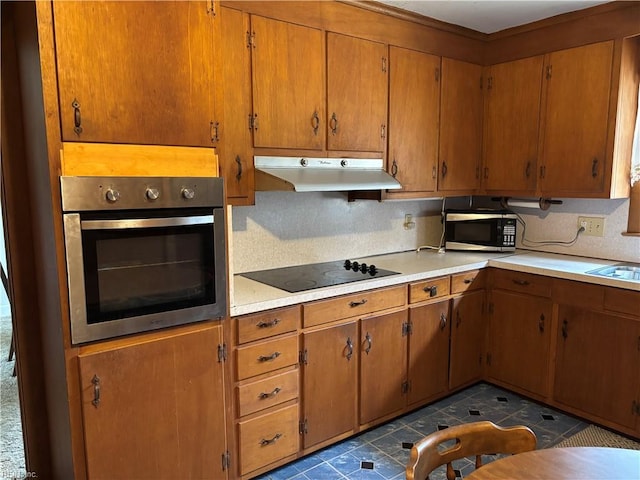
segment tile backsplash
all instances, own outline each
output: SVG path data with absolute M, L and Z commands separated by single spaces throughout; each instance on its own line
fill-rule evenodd
M 235 273 L 294 265 L 368 256 L 411 250 L 421 245 L 439 246 L 442 230 L 440 215 L 442 204 L 441 199 L 402 201 L 364 201 L 348 202 L 345 193 L 256 192 L 256 206 L 230 208 L 231 235 L 230 250 L 230 269 Z M 531 241 L 569 241 L 575 237 L 578 216 L 599 216 L 605 218 L 605 237 L 593 237 L 580 235 L 575 244 L 569 246 L 521 244 L 522 225 L 518 226 L 518 248 L 622 261 L 640 262 L 640 237 L 622 236 L 626 230 L 629 200 L 563 199 L 563 205 L 553 205 L 546 212 L 536 209 L 514 208 L 526 223 L 526 238 Z M 491 202 L 488 197 L 446 199 L 446 207 L 465 208 L 472 200 L 474 206 L 500 207 L 497 202 Z M 406 213 L 412 214 L 415 228 L 404 229 Z

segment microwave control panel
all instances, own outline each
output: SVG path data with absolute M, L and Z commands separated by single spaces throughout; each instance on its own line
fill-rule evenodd
M 510 247 L 515 247 L 516 241 L 516 219 L 504 219 L 502 233 L 503 243 L 502 241 L 503 246 Z

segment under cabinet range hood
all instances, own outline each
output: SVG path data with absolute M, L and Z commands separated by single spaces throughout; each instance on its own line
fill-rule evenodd
M 401 184 L 383 169 L 383 159 L 378 159 L 282 157 L 254 156 L 255 174 L 255 188 L 259 191 L 274 191 L 318 192 L 325 191 L 330 192 L 345 191 L 398 189 L 402 188 Z

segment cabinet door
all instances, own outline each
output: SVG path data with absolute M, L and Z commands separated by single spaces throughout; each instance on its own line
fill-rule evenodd
M 410 308 L 410 318 L 411 330 L 409 342 L 409 357 L 408 377 L 409 385 L 408 404 L 411 405 L 437 396 L 446 392 L 448 379 L 449 345 L 450 328 L 448 319 L 449 315 L 449 300 L 422 306 Z
M 236 205 L 249 204 L 253 203 L 253 156 L 250 131 L 248 127 L 249 116 L 251 112 L 251 76 L 250 54 L 246 46 L 249 16 L 231 8 L 220 7 L 220 24 L 217 30 L 222 61 L 218 62 L 222 87 L 218 90 L 222 92 L 221 106 L 223 119 L 221 128 L 218 152 L 222 176 L 225 181 L 226 193 L 229 203 Z
M 638 346 L 640 335 L 640 320 L 560 305 L 558 313 L 559 327 L 557 343 L 556 365 L 553 397 L 559 402 L 623 425 L 633 428 L 637 418 L 633 412 L 634 400 L 636 403 L 640 376 L 640 353 Z
M 304 449 L 341 434 L 354 431 L 356 426 L 356 402 L 358 365 L 357 322 L 341 325 L 303 334 L 304 353 L 303 372 L 303 422 L 306 430 L 303 441 Z
M 498 381 L 524 390 L 539 397 L 545 397 L 547 393 L 550 337 L 550 325 L 552 313 L 552 301 L 546 298 L 525 295 L 505 291 L 495 290 L 490 293 L 493 309 L 490 318 L 489 343 L 489 377 Z
M 482 66 L 442 57 L 442 82 L 439 157 L 440 163 L 438 189 L 444 191 L 472 192 L 479 187 L 482 134 L 483 94 L 481 86 Z
M 390 58 L 389 131 L 389 171 L 402 185 L 402 192 L 432 192 L 436 190 L 437 177 L 438 131 L 440 112 L 440 57 L 396 47 L 390 47 Z
M 403 331 L 403 326 L 407 321 L 407 310 L 369 318 L 361 320 L 360 356 L 361 362 L 360 389 L 360 424 L 366 424 L 391 413 L 401 411 L 405 404 L 402 386 L 406 378 L 407 341 Z
M 495 190 L 503 192 L 535 192 L 537 175 L 537 162 L 541 89 L 543 65 L 543 56 L 538 56 L 491 66 L 488 80 L 486 97 L 483 185 L 486 190 Z
M 325 73 L 323 33 L 319 30 L 253 15 L 251 19 L 252 41 L 254 140 L 254 147 L 294 148 L 303 149 L 324 149 L 324 77 Z
M 200 146 L 211 146 L 215 133 L 214 95 L 216 84 L 214 77 L 214 16 L 208 11 L 210 3 L 204 1 L 122 2 L 118 1 L 88 2 L 57 2 L 53 4 L 62 134 L 64 141 Z
M 484 291 L 475 291 L 453 299 L 452 303 L 451 326 L 451 344 L 449 388 L 454 389 L 478 380 L 482 377 L 482 361 L 484 349 L 485 328 L 484 313 Z
M 544 136 L 540 177 L 541 191 L 547 194 L 603 193 L 606 162 L 606 149 L 613 52 L 613 41 L 609 41 L 555 52 L 548 55 L 546 66 L 546 102 L 544 116 Z
M 387 116 L 388 62 L 387 46 L 380 43 L 333 33 L 327 33 L 327 98 L 328 108 L 327 145 L 328 150 L 385 152 Z
M 121 347 L 107 348 L 78 356 L 82 393 L 82 409 L 88 478 L 95 479 L 133 478 L 139 479 L 184 478 L 225 478 L 220 459 L 225 450 L 224 389 L 222 364 L 218 362 L 216 351 L 222 340 L 222 326 L 212 326 L 189 333 L 173 335 L 160 339 Z

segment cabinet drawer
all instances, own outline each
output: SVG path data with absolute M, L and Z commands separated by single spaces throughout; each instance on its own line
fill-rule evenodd
M 239 423 L 240 468 L 243 475 L 283 458 L 296 453 L 299 447 L 298 421 L 298 405 L 296 404 L 256 418 Z
M 380 290 L 370 291 L 344 296 L 338 298 L 320 301 L 304 305 L 303 323 L 304 327 L 308 327 L 346 318 L 357 316 L 363 316 L 378 311 L 405 305 L 407 296 L 405 285 Z
M 268 378 L 237 387 L 238 415 L 241 417 L 287 401 L 298 397 L 298 369 L 288 372 L 272 376 Z
M 288 366 L 296 364 L 298 360 L 298 335 L 294 335 L 254 345 L 237 348 L 237 380 L 241 380 Z
M 275 310 L 258 314 L 241 317 L 237 319 L 237 332 L 238 344 L 241 344 L 289 332 L 296 331 L 300 316 L 300 308 L 297 306 L 292 308 Z
M 604 308 L 607 310 L 636 316 L 640 316 L 640 292 L 615 288 L 606 288 L 604 294 Z
M 477 290 L 485 287 L 487 274 L 485 270 L 473 270 L 467 272 L 451 275 L 451 293 L 460 293 L 471 290 Z
M 576 306 L 595 310 L 602 311 L 604 303 L 604 287 L 597 285 L 561 279 L 553 279 L 553 298 L 554 302 L 559 304 Z
M 410 284 L 409 289 L 409 302 L 412 303 L 420 302 L 449 295 L 450 291 L 450 279 L 448 276 L 428 280 Z
M 552 279 L 544 276 L 504 270 L 494 270 L 492 275 L 492 288 L 508 290 L 538 296 L 549 297 L 551 294 L 551 289 Z

